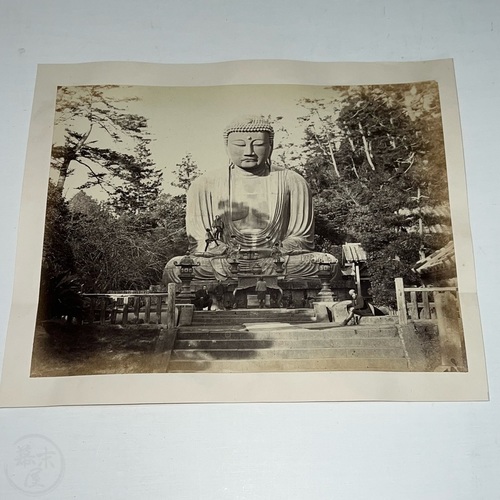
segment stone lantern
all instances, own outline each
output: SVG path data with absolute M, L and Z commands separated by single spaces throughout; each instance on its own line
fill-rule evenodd
M 319 268 L 317 274 L 321 282 L 322 287 L 318 295 L 318 299 L 322 302 L 333 302 L 334 298 L 330 286 L 330 282 L 333 276 L 332 269 L 332 264 L 329 262 L 318 261 L 318 266 Z
M 194 275 L 194 268 L 201 264 L 195 262 L 189 254 L 186 254 L 181 260 L 180 262 L 174 261 L 174 265 L 180 268 L 179 277 L 182 283 L 181 293 L 178 296 L 177 302 L 183 304 L 189 304 L 194 299 L 194 295 L 191 290 L 191 283 L 193 279 Z
M 230 271 L 231 273 L 236 275 L 238 274 L 239 266 L 240 263 L 239 262 L 235 257 L 230 257 L 228 260 L 228 262 L 230 266 Z
M 232 275 L 237 275 L 239 270 L 239 264 L 240 264 L 239 260 L 240 248 L 238 244 L 236 243 L 236 239 L 235 235 L 231 235 L 229 245 L 229 254 L 228 263 L 230 267 L 230 271 Z
M 274 263 L 275 269 L 278 274 L 283 274 L 285 269 L 284 270 L 285 259 L 280 255 L 276 257 L 275 257 L 273 261 Z

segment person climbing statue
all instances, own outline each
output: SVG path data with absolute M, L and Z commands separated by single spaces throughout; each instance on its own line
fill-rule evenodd
M 211 228 L 206 228 L 205 240 L 206 244 L 204 252 L 205 251 L 206 253 L 208 249 L 211 242 L 214 242 L 218 247 L 218 243 L 216 239 L 212 233 L 210 229 Z
M 220 216 L 221 215 L 216 215 L 214 220 L 213 222 L 214 232 L 214 236 L 216 240 L 218 240 L 222 241 L 223 237 L 224 227 L 224 223 Z

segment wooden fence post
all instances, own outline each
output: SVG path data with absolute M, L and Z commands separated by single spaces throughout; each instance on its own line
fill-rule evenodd
M 167 310 L 167 320 L 166 318 L 167 329 L 175 328 L 175 290 L 176 286 L 175 283 L 168 283 Z
M 107 300 L 105 296 L 101 296 L 100 301 L 101 299 L 100 306 L 100 313 L 99 322 L 102 326 L 105 322 L 106 316 L 106 310 Z
M 123 298 L 122 315 L 122 324 L 125 325 L 128 323 L 129 300 L 129 297 L 125 297 Z
M 91 297 L 90 300 L 90 310 L 89 314 L 88 323 L 92 325 L 94 323 L 95 315 L 95 309 L 96 299 L 93 297 Z
M 151 296 L 147 296 L 145 300 L 145 323 L 148 324 L 149 324 L 150 320 L 151 308 Z
M 404 284 L 402 278 L 395 278 L 395 282 L 396 294 L 398 313 L 399 322 L 402 326 L 408 324 L 407 310 L 405 297 L 404 292 Z
M 419 319 L 418 308 L 417 296 L 417 292 L 413 291 L 411 292 L 410 293 L 410 299 L 411 305 L 410 316 L 412 320 L 417 320 Z
M 162 299 L 164 298 L 160 295 L 157 295 L 156 298 L 156 323 L 159 324 L 161 323 L 162 303 Z
M 429 294 L 427 291 L 423 291 L 422 294 L 422 304 L 423 302 L 422 317 L 424 319 L 431 319 L 430 311 L 429 298 Z
M 136 324 L 139 324 L 139 320 L 141 303 L 141 296 L 135 296 L 133 297 L 134 303 L 134 319 Z
M 118 299 L 114 297 L 111 297 L 112 305 L 111 315 L 110 320 L 111 324 L 115 324 L 117 315 L 118 303 Z

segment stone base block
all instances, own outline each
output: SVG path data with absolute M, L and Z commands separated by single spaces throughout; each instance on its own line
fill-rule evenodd
M 322 302 L 314 302 L 313 305 L 317 322 L 328 322 L 335 321 L 333 314 L 333 309 L 336 302 L 326 302 L 320 301 Z
M 259 302 L 256 294 L 248 294 L 247 297 L 247 307 L 250 308 L 258 308 L 259 306 Z M 270 299 L 270 295 L 266 294 L 265 306 L 269 308 L 271 306 Z
M 194 304 L 177 304 L 176 307 L 178 310 L 178 317 L 177 326 L 188 326 L 192 324 L 193 317 L 194 311 Z

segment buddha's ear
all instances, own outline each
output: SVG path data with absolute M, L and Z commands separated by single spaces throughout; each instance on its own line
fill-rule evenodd
M 269 158 L 271 158 L 273 151 L 273 145 L 274 145 L 273 141 L 270 136 L 269 132 L 267 132 L 267 135 L 270 147 L 269 156 Z

